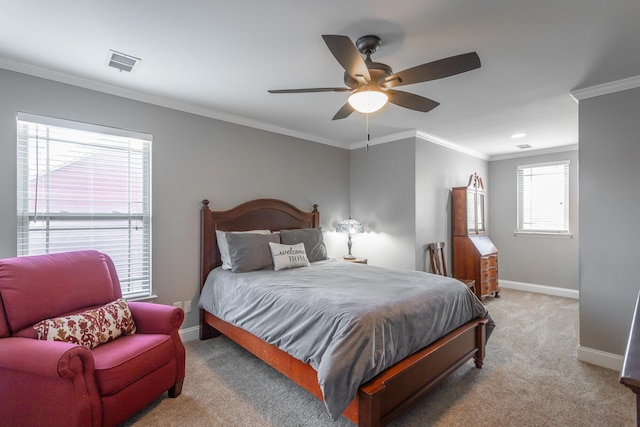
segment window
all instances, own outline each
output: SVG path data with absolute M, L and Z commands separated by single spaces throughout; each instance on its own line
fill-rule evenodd
M 123 296 L 130 299 L 151 296 L 151 226 L 150 177 L 151 135 L 45 117 L 19 113 L 17 124 L 17 182 L 18 256 L 44 254 L 71 250 L 94 249 L 104 252 L 113 259 L 121 284 Z
M 569 234 L 569 160 L 557 162 L 518 166 L 517 175 L 518 232 L 533 233 Z

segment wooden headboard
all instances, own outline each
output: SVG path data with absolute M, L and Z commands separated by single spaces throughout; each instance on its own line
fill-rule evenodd
M 201 289 L 209 272 L 214 268 L 222 264 L 216 238 L 216 230 L 227 231 L 242 231 L 262 229 L 268 229 L 274 231 L 284 229 L 319 228 L 319 216 L 318 205 L 314 204 L 312 212 L 305 212 L 286 202 L 275 199 L 256 199 L 242 204 L 225 211 L 211 211 L 208 200 L 202 200 L 201 217 L 201 279 L 200 283 Z

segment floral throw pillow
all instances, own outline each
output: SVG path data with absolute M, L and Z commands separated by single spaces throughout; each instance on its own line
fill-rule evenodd
M 120 336 L 135 333 L 136 327 L 126 300 L 122 298 L 98 308 L 88 310 L 80 313 L 44 320 L 34 325 L 39 340 L 63 341 L 81 345 L 87 348 L 91 349 L 114 339 Z

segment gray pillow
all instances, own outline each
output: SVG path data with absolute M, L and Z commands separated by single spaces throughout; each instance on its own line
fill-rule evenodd
M 306 229 L 302 229 L 280 230 L 280 243 L 290 245 L 300 243 L 304 243 L 305 250 L 309 262 L 319 261 L 328 259 L 326 246 L 325 246 L 322 232 L 320 228 L 308 228 Z
M 272 267 L 273 263 L 268 242 L 279 243 L 279 236 L 275 234 L 264 235 L 260 234 L 245 233 L 226 233 L 225 237 L 227 241 L 231 267 L 231 271 L 236 272 L 245 272 Z
M 221 256 L 222 265 L 222 269 L 231 270 L 231 266 L 228 247 L 226 237 L 227 232 L 216 230 L 216 238 Z M 233 231 L 233 233 L 242 233 L 265 234 L 271 234 L 271 230 L 251 230 L 249 231 Z

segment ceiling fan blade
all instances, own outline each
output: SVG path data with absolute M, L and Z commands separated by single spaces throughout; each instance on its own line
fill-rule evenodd
M 334 116 L 331 120 L 337 120 L 345 118 L 355 111 L 353 107 L 347 102 Z
M 371 80 L 368 68 L 360 53 L 349 37 L 338 35 L 322 35 L 323 38 L 329 49 L 336 59 L 349 75 L 360 82 L 365 83 Z
M 388 95 L 388 101 L 399 106 L 410 109 L 423 112 L 427 112 L 438 106 L 440 104 L 433 100 L 421 96 L 406 92 L 393 90 L 388 90 L 384 92 Z
M 480 67 L 481 66 L 479 57 L 476 52 L 470 52 L 468 53 L 450 57 L 427 63 L 398 72 L 386 78 L 384 83 L 381 86 L 388 88 L 423 82 L 442 78 L 469 71 Z
M 328 87 L 326 88 L 317 88 L 295 89 L 269 90 L 267 92 L 276 94 L 280 93 L 304 93 L 327 92 L 348 92 L 353 90 L 349 88 L 337 87 Z

